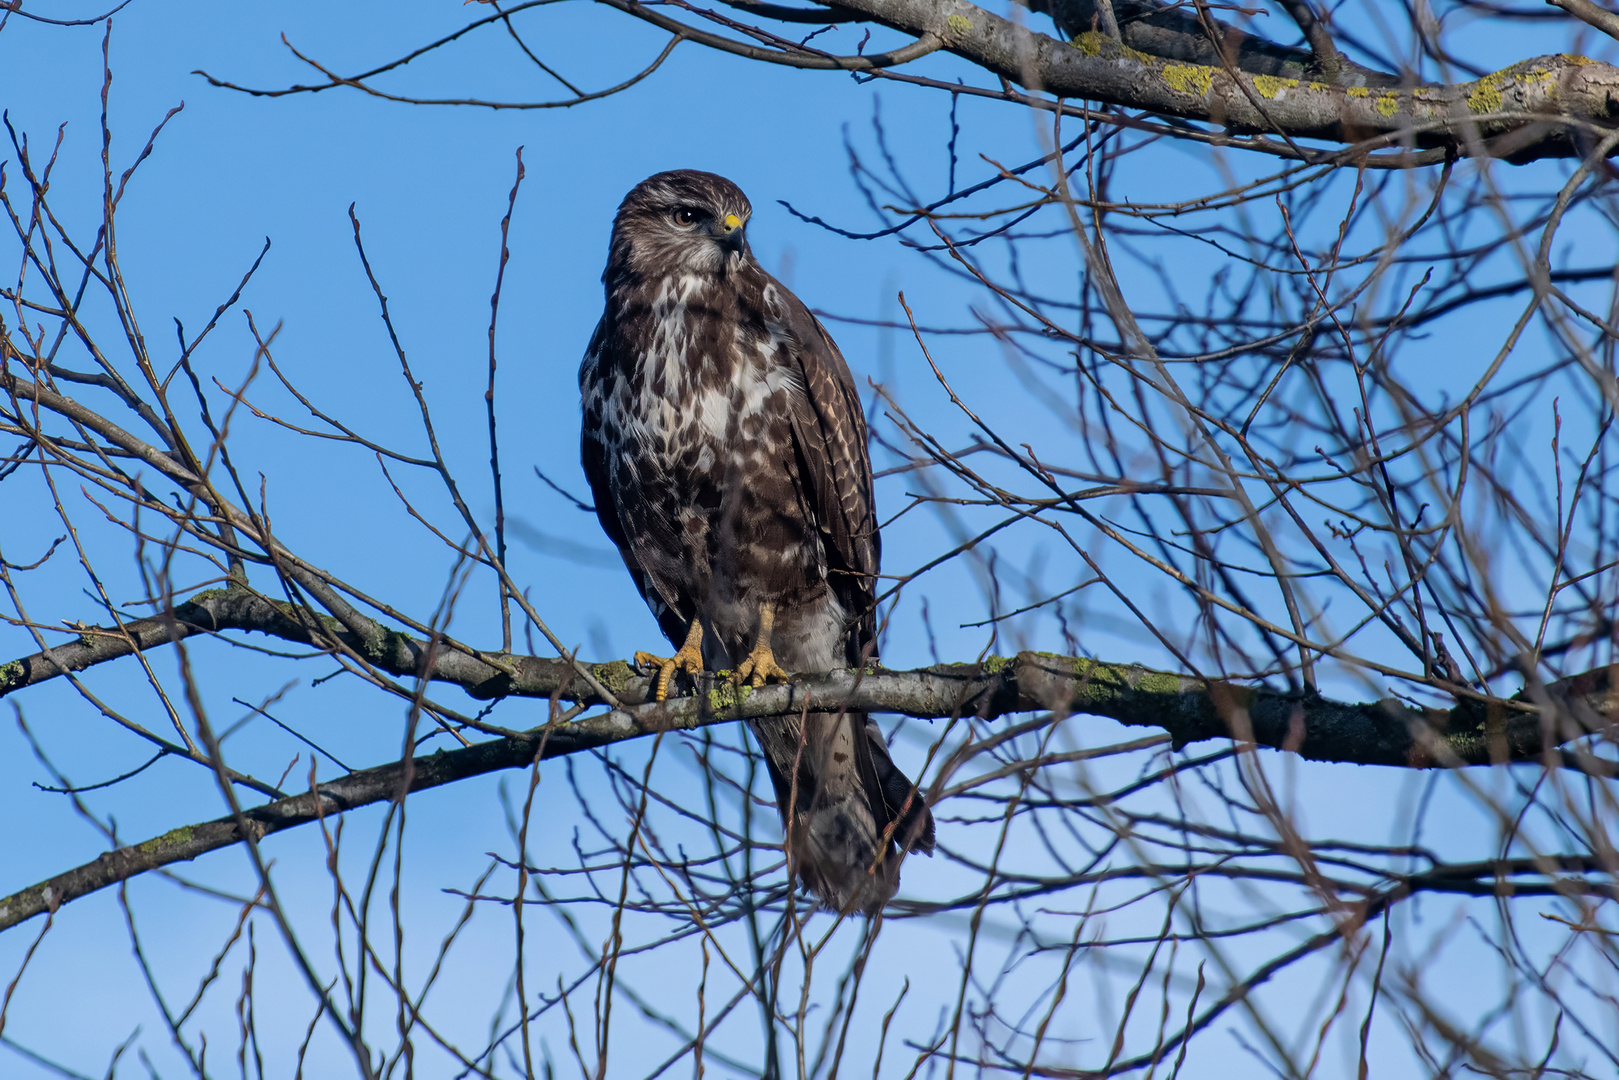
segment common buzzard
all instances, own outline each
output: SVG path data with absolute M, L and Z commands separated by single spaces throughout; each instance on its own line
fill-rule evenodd
M 788 674 L 856 666 L 874 659 L 876 586 L 880 552 L 865 423 L 852 375 L 829 335 L 799 299 L 758 265 L 746 240 L 750 202 L 735 184 L 712 173 L 684 170 L 655 174 L 632 189 L 616 213 L 604 276 L 606 307 L 580 368 L 583 464 L 601 520 L 676 654 L 668 658 L 636 653 L 637 663 L 657 669 L 656 696 L 665 698 L 673 674 L 726 670 L 755 686 Z M 789 864 L 827 907 L 876 913 L 898 887 L 899 846 L 931 854 L 935 827 L 922 797 L 889 758 L 881 733 L 865 714 L 811 714 L 802 726 L 797 718 L 751 722 L 769 770 L 788 841 Z

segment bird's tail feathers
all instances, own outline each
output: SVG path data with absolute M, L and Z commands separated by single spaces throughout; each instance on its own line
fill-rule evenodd
M 893 763 L 878 730 L 864 713 L 834 715 L 809 714 L 801 725 L 798 717 L 752 722 L 777 793 L 791 869 L 828 909 L 877 914 L 897 890 L 904 851 L 933 852 L 934 823 L 921 795 Z M 893 822 L 899 823 L 884 840 Z

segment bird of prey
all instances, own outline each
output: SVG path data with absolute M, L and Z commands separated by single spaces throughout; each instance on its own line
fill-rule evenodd
M 737 185 L 712 173 L 683 170 L 655 174 L 628 192 L 615 217 L 604 278 L 606 306 L 581 365 L 582 459 L 600 520 L 676 653 L 668 658 L 637 652 L 636 662 L 657 670 L 655 693 L 662 701 L 677 670 L 694 676 L 728 669 L 754 687 L 792 672 L 821 672 L 869 663 L 875 651 L 875 600 L 880 551 L 865 422 L 852 376 L 830 335 L 800 300 L 757 264 L 746 238 L 751 205 Z M 918 791 L 892 762 L 878 727 L 864 714 L 845 712 L 751 722 L 775 788 L 790 866 L 827 908 L 875 914 L 896 891 L 901 850 L 932 853 L 935 824 Z

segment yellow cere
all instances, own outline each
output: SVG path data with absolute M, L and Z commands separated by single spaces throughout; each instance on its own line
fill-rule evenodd
M 725 215 L 722 223 L 727 231 L 733 230 L 741 226 L 741 220 L 735 213 Z

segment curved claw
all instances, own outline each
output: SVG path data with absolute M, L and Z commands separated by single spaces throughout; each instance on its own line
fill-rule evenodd
M 769 645 L 761 643 L 739 664 L 733 676 L 733 682 L 739 685 L 745 681 L 753 688 L 761 687 L 769 680 L 785 681 L 791 678 L 790 674 L 779 666 Z
M 657 674 L 654 690 L 656 702 L 666 701 L 674 672 L 678 670 L 695 677 L 703 672 L 703 663 L 700 649 L 687 643 L 673 657 L 665 658 L 642 651 L 637 651 L 634 656 L 635 664 L 640 667 L 656 669 Z

